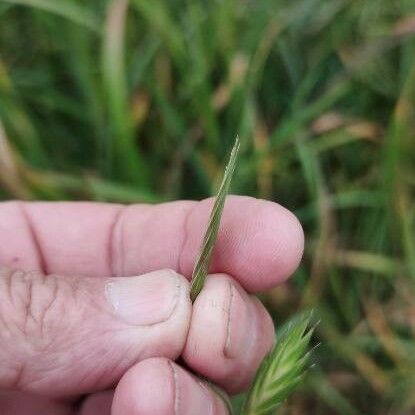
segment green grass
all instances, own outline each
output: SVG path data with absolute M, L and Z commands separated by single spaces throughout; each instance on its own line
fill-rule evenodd
M 232 184 L 233 192 L 274 200 L 297 212 L 307 234 L 305 258 L 293 281 L 263 297 L 278 324 L 299 310 L 313 307 L 321 321 L 314 334 L 321 345 L 314 354 L 315 367 L 297 394 L 279 410 L 284 414 L 405 414 L 415 410 L 415 320 L 415 170 L 415 5 L 413 0 L 273 0 L 171 1 L 121 0 L 108 1 L 0 0 L 0 198 L 83 199 L 154 202 L 179 198 L 202 198 L 215 193 L 226 157 L 238 132 L 242 143 L 237 175 Z

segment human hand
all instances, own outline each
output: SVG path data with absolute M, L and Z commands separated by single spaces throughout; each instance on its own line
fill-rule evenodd
M 246 197 L 229 196 L 227 200 L 212 260 L 211 272 L 201 293 L 192 306 L 188 295 L 190 278 L 212 205 L 212 199 L 199 202 L 182 201 L 153 206 L 141 205 L 127 206 L 92 203 L 31 203 L 9 202 L 0 205 L 0 311 L 0 413 L 20 415 L 70 415 L 212 414 L 227 414 L 224 403 L 209 386 L 190 373 L 206 377 L 231 394 L 246 389 L 263 357 L 274 341 L 274 330 L 271 318 L 258 300 L 249 293 L 271 288 L 290 276 L 299 263 L 303 248 L 303 233 L 297 219 L 285 209 L 274 203 Z M 187 369 L 174 362 L 178 357 Z

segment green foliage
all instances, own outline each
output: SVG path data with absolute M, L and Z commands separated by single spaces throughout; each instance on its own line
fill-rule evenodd
M 400 414 L 414 412 L 415 288 L 415 169 L 415 4 L 413 0 L 258 0 L 156 0 L 89 0 L 0 0 L 0 198 L 87 199 L 123 202 L 152 202 L 182 198 L 203 198 L 211 195 L 237 132 L 245 146 L 232 187 L 235 192 L 273 200 L 296 212 L 304 227 L 307 241 L 304 259 L 293 280 L 262 298 L 277 321 L 306 308 L 313 308 L 321 322 L 314 335 L 322 345 L 316 352 L 317 370 L 311 371 L 301 392 L 280 406 L 281 413 L 314 414 Z

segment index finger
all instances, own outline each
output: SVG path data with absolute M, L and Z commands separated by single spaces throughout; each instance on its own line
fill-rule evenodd
M 207 199 L 200 202 L 185 201 L 173 202 L 157 205 L 124 205 L 85 202 L 27 202 L 6 202 L 0 204 L 0 263 L 11 268 L 38 269 L 46 273 L 73 274 L 102 277 L 137 275 L 161 268 L 170 268 L 190 278 L 208 220 L 213 200 Z M 302 228 L 294 215 L 286 209 L 276 203 L 243 196 L 228 196 L 226 203 L 216 245 L 213 254 L 210 273 L 226 273 L 234 277 L 250 292 L 269 288 L 284 280 L 294 272 L 302 256 L 304 240 Z

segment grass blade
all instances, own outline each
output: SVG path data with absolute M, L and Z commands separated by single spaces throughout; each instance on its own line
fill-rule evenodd
M 138 148 L 135 128 L 132 120 L 130 106 L 130 93 L 125 66 L 126 55 L 125 57 L 127 23 L 129 4 L 129 0 L 110 0 L 107 7 L 102 49 L 102 65 L 103 83 L 106 94 L 111 135 L 111 139 L 107 146 L 107 150 L 111 173 L 119 180 L 123 180 L 141 187 L 149 185 L 149 177 L 147 165 Z
M 202 289 L 208 272 L 211 256 L 216 239 L 225 202 L 226 196 L 229 190 L 231 181 L 236 167 L 236 165 L 240 143 L 239 137 L 237 136 L 229 158 L 219 190 L 213 207 L 211 212 L 207 229 L 203 240 L 202 247 L 194 268 L 192 276 L 192 281 L 190 295 L 192 302 L 194 301 Z
M 71 1 L 65 0 L 56 1 L 50 0 L 0 0 L 0 3 L 6 3 L 14 5 L 20 5 L 32 7 L 63 17 L 88 29 L 99 34 L 100 30 L 100 23 L 97 17 L 85 7 Z
M 293 318 L 280 330 L 278 342 L 263 360 L 257 372 L 253 383 L 248 393 L 242 412 L 243 415 L 266 415 L 272 413 L 291 394 L 301 381 L 309 364 L 310 353 L 308 347 L 313 331 L 313 329 L 308 329 L 312 315 L 310 312 Z

